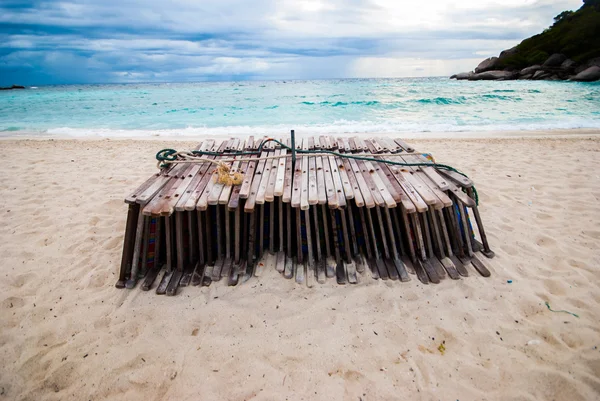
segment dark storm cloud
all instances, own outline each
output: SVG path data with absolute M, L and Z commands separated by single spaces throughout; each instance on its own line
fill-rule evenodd
M 361 60 L 373 58 L 435 60 L 473 60 L 516 44 L 522 39 L 547 27 L 558 12 L 579 7 L 578 1 L 518 1 L 501 6 L 494 2 L 477 1 L 454 4 L 442 1 L 430 1 L 425 11 L 420 4 L 399 4 L 395 1 L 338 1 L 298 0 L 266 1 L 218 0 L 165 2 L 153 0 L 61 1 L 21 1 L 7 0 L 0 5 L 0 86 L 15 83 L 31 84 L 205 80 L 228 79 L 314 78 L 355 76 Z

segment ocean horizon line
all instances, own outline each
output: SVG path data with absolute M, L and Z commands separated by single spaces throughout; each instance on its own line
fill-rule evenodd
M 13 85 L 23 85 L 26 89 L 37 88 L 57 87 L 68 86 L 91 86 L 114 85 L 143 85 L 182 84 L 226 83 L 249 82 L 257 83 L 264 82 L 299 82 L 322 81 L 341 81 L 364 80 L 400 80 L 423 79 L 434 79 L 445 78 L 450 79 L 449 76 L 441 75 L 432 75 L 432 76 L 374 77 L 352 77 L 330 78 L 312 78 L 308 79 L 298 78 L 278 78 L 266 79 L 262 78 L 258 79 L 247 78 L 237 79 L 223 79 L 195 80 L 187 81 L 183 80 L 179 81 L 142 81 L 120 82 L 77 82 L 67 83 L 45 84 L 22 84 L 18 82 L 2 83 L 0 87 L 9 87 Z

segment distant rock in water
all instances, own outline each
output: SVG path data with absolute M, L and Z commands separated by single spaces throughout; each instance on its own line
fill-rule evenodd
M 524 40 L 515 47 L 502 51 L 498 57 L 490 57 L 480 62 L 473 72 L 468 72 L 452 75 L 450 79 L 487 80 L 526 79 L 543 80 L 555 80 L 592 81 L 600 80 L 598 73 L 600 66 L 600 0 L 583 0 L 583 5 L 576 11 L 564 11 L 554 18 L 554 24 L 542 33 Z
M 10 87 L 0 87 L 0 90 L 7 90 L 22 89 L 26 89 L 24 88 L 26 87 L 17 85 L 13 85 Z
M 510 80 L 515 78 L 517 74 L 513 72 L 509 71 L 495 70 L 497 71 L 488 71 L 472 75 L 467 79 L 472 80 Z
M 465 72 L 463 73 L 455 74 L 450 77 L 451 79 L 464 80 L 469 79 L 475 73 L 471 72 Z

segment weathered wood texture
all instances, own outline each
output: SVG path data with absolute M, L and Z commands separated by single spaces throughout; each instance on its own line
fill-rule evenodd
M 444 278 L 459 279 L 475 271 L 486 277 L 492 274 L 479 255 L 493 257 L 476 201 L 473 181 L 456 172 L 441 168 L 400 138 L 382 138 L 314 136 L 295 138 L 296 156 L 293 160 L 290 138 L 280 139 L 283 146 L 267 138 L 243 137 L 203 141 L 194 150 L 214 153 L 205 156 L 205 161 L 169 165 L 148 179 L 124 200 L 129 205 L 122 258 L 117 287 L 133 288 L 143 277 L 142 289 L 149 290 L 163 269 L 164 273 L 156 291 L 160 294 L 175 295 L 179 287 L 190 285 L 206 286 L 225 277 L 227 285 L 238 285 L 268 268 L 274 268 L 286 278 L 311 286 L 334 276 L 339 284 L 355 284 L 368 278 L 407 281 L 413 276 L 423 283 L 437 283 Z M 220 182 L 217 171 L 219 163 L 225 160 L 232 172 L 244 174 L 240 182 Z

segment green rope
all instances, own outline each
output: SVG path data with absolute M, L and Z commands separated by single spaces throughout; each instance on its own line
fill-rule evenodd
M 555 310 L 551 309 L 549 302 L 545 302 L 545 304 L 550 311 L 553 312 L 560 312 L 569 314 L 575 317 L 579 318 L 580 317 L 576 314 L 565 310 Z
M 451 166 L 437 163 L 429 163 L 423 162 L 411 163 L 379 159 L 372 157 L 359 156 L 327 150 L 308 150 L 296 149 L 296 153 L 303 154 L 323 154 L 362 161 L 367 161 L 407 167 L 432 167 L 455 172 L 467 178 L 466 174 Z M 261 153 L 263 148 L 266 143 L 271 141 L 277 143 L 283 148 L 289 150 L 293 149 L 278 140 L 271 138 L 262 142 L 256 151 L 244 152 L 238 152 L 226 153 L 230 157 L 254 155 Z M 176 155 L 177 151 L 173 149 L 163 149 L 156 154 L 156 159 L 162 162 L 166 161 L 169 162 L 176 161 Z M 199 156 L 223 156 L 224 154 L 220 152 L 202 151 L 192 151 L 189 153 Z M 478 194 L 474 186 L 472 187 L 475 198 L 476 205 L 479 205 L 479 199 Z M 164 167 L 168 164 L 162 164 L 161 167 Z

